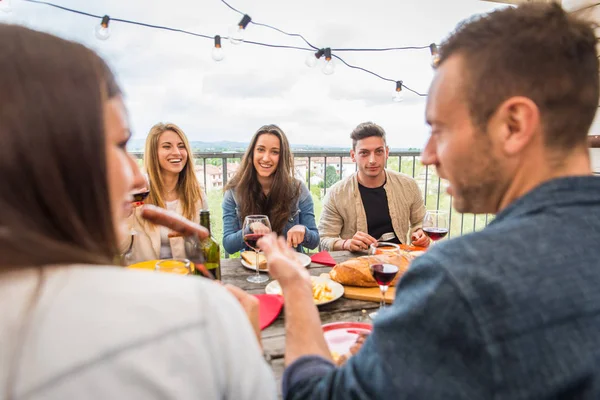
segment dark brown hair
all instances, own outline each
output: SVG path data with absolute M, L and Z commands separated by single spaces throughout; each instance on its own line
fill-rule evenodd
M 79 44 L 19 26 L 0 24 L 0 151 L 0 266 L 8 268 L 76 263 L 112 263 L 117 247 L 109 200 L 105 153 L 104 102 L 120 93 L 109 68 L 94 52 Z
M 474 122 L 480 129 L 485 130 L 489 120 L 501 103 L 513 96 L 526 96 L 538 106 L 547 147 L 569 149 L 586 144 L 586 137 L 598 107 L 599 85 L 598 60 L 595 47 L 597 42 L 592 25 L 566 13 L 558 4 L 526 4 L 515 8 L 507 8 L 485 15 L 476 17 L 463 23 L 440 47 L 440 66 L 451 56 L 457 54 L 463 57 L 466 85 L 464 95 Z
M 386 140 L 386 135 L 384 129 L 380 126 L 374 123 L 370 122 L 365 122 L 358 125 L 352 132 L 350 136 L 352 140 L 352 149 L 355 149 L 358 141 L 370 137 L 381 137 L 385 144 Z
M 300 186 L 293 176 L 293 156 L 287 139 L 283 131 L 277 125 L 264 125 L 253 136 L 243 158 L 239 169 L 234 176 L 228 183 L 224 190 L 235 190 L 235 195 L 241 215 L 242 221 L 247 215 L 260 214 L 267 215 L 271 223 L 271 229 L 281 235 L 290 214 L 292 205 L 299 196 Z M 279 161 L 268 196 L 265 196 L 255 170 L 253 160 L 254 150 L 259 137 L 264 134 L 271 134 L 277 136 L 280 141 L 280 148 Z

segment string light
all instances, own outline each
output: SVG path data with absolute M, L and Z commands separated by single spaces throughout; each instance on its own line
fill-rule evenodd
M 402 90 L 403 82 L 401 81 L 397 81 L 396 84 L 396 90 L 392 98 L 394 102 L 402 102 L 404 98 L 403 99 L 403 94 Z
M 384 81 L 395 82 L 401 82 L 401 90 L 405 89 L 418 96 L 423 97 L 428 96 L 408 87 L 400 81 L 382 76 L 372 71 L 362 67 L 350 64 L 333 52 L 349 51 L 364 52 L 374 52 L 404 50 L 417 50 L 429 48 L 431 52 L 438 49 L 436 45 L 386 48 L 330 48 L 320 49 L 309 42 L 301 35 L 296 33 L 289 33 L 272 26 L 255 22 L 247 15 L 229 5 L 226 1 L 220 0 L 230 8 L 244 17 L 235 28 L 241 32 L 231 42 L 238 45 L 242 41 L 250 45 L 262 46 L 271 48 L 290 49 L 311 52 L 305 61 L 308 66 L 316 65 L 325 54 L 325 61 L 322 71 L 326 74 L 333 74 L 335 66 L 333 58 L 337 59 L 347 67 L 365 72 Z M 101 32 L 99 39 L 106 40 L 110 34 L 109 25 L 110 21 L 167 31 L 180 33 L 212 40 L 216 43 L 213 52 L 217 49 L 216 42 L 217 37 L 166 26 L 150 24 L 142 22 L 98 15 L 54 4 L 44 0 L 21 0 L 25 2 L 47 5 L 54 8 L 73 13 L 102 20 L 101 24 L 95 28 Z M 243 39 L 243 32 L 250 23 L 272 29 L 289 36 L 301 38 L 310 48 L 304 47 L 256 42 Z M 5 4 L 10 4 L 10 0 L 0 0 L 0 8 Z M 220 39 L 227 39 L 231 41 L 231 37 L 220 36 Z
M 12 11 L 12 9 L 11 0 L 0 0 L 0 11 L 4 12 L 5 13 L 11 13 Z
M 213 59 L 214 60 L 218 62 L 223 60 L 225 55 L 223 50 L 221 46 L 221 37 L 217 34 L 214 38 L 214 46 L 211 55 Z
M 325 62 L 322 68 L 322 72 L 326 75 L 330 75 L 334 73 L 335 66 L 332 58 L 331 49 L 329 48 L 325 48 L 324 50 Z
M 234 26 L 229 29 L 229 39 L 232 44 L 235 45 L 241 44 L 244 40 L 244 33 L 246 28 L 251 21 L 251 17 L 246 14 L 244 14 L 242 18 L 238 24 Z
M 430 48 L 431 58 L 431 64 L 433 68 L 437 68 L 440 59 L 438 49 L 436 44 L 435 43 L 431 43 L 429 47 Z
M 95 27 L 94 32 L 95 30 L 95 36 L 100 40 L 107 40 L 110 36 L 110 27 L 109 29 L 110 18 L 107 14 L 102 17 L 101 23 Z
M 309 54 L 306 59 L 305 62 L 307 66 L 312 68 L 316 66 L 319 60 L 323 55 L 325 51 L 325 49 L 319 49 L 317 52 Z

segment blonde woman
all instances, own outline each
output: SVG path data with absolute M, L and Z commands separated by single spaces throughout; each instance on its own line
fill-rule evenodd
M 207 208 L 206 199 L 194 171 L 192 154 L 188 140 L 184 133 L 177 125 L 170 123 L 158 123 L 152 127 L 146 140 L 144 159 L 145 168 L 150 185 L 150 193 L 145 203 L 167 209 L 195 222 L 199 222 L 199 210 Z M 156 259 L 185 257 L 183 239 L 179 237 L 169 238 L 169 229 L 157 226 L 141 218 L 139 208 L 130 216 L 130 225 L 132 229 L 131 240 L 128 245 L 128 262 L 135 262 Z

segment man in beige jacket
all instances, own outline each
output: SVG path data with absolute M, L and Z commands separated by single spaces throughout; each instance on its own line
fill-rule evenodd
M 384 169 L 390 148 L 386 145 L 385 132 L 382 127 L 370 122 L 358 124 L 351 135 L 353 145 L 350 155 L 358 167 L 358 172 L 334 185 L 326 195 L 319 225 L 320 242 L 323 249 L 336 250 L 363 251 L 368 249 L 370 244 L 380 241 L 408 244 L 409 234 L 414 246 L 429 246 L 429 240 L 420 227 L 426 211 L 422 195 L 415 180 L 407 175 Z

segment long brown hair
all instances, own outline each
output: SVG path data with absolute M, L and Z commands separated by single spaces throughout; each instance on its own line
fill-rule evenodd
M 158 144 L 160 136 L 167 131 L 173 131 L 179 136 L 183 143 L 188 156 L 186 163 L 183 169 L 179 174 L 176 190 L 179 196 L 179 200 L 182 206 L 183 216 L 188 219 L 192 220 L 197 219 L 198 212 L 197 205 L 198 201 L 203 200 L 203 195 L 201 187 L 195 175 L 192 151 L 185 133 L 176 125 L 172 123 L 157 123 L 151 129 L 147 137 L 145 146 L 144 163 L 151 185 L 150 192 L 146 203 L 155 205 L 164 208 L 166 207 L 162 194 L 164 190 L 164 184 L 161 173 L 161 169 L 158 157 Z
M 104 104 L 108 99 L 117 96 L 120 92 L 108 67 L 94 52 L 79 44 L 19 26 L 0 24 L 0 138 L 0 266 L 7 268 L 77 263 L 111 263 L 117 251 L 116 238 L 109 201 L 105 147 Z
M 240 168 L 226 186 L 225 190 L 233 189 L 235 192 L 242 219 L 249 215 L 262 214 L 269 216 L 273 232 L 281 234 L 289 217 L 292 205 L 298 197 L 300 186 L 293 176 L 293 156 L 286 135 L 277 125 L 264 125 L 254 135 L 242 159 Z M 273 182 L 269 194 L 265 196 L 257 176 L 253 161 L 254 152 L 259 136 L 264 134 L 271 134 L 277 136 L 280 142 L 280 150 L 279 161 L 273 178 Z

